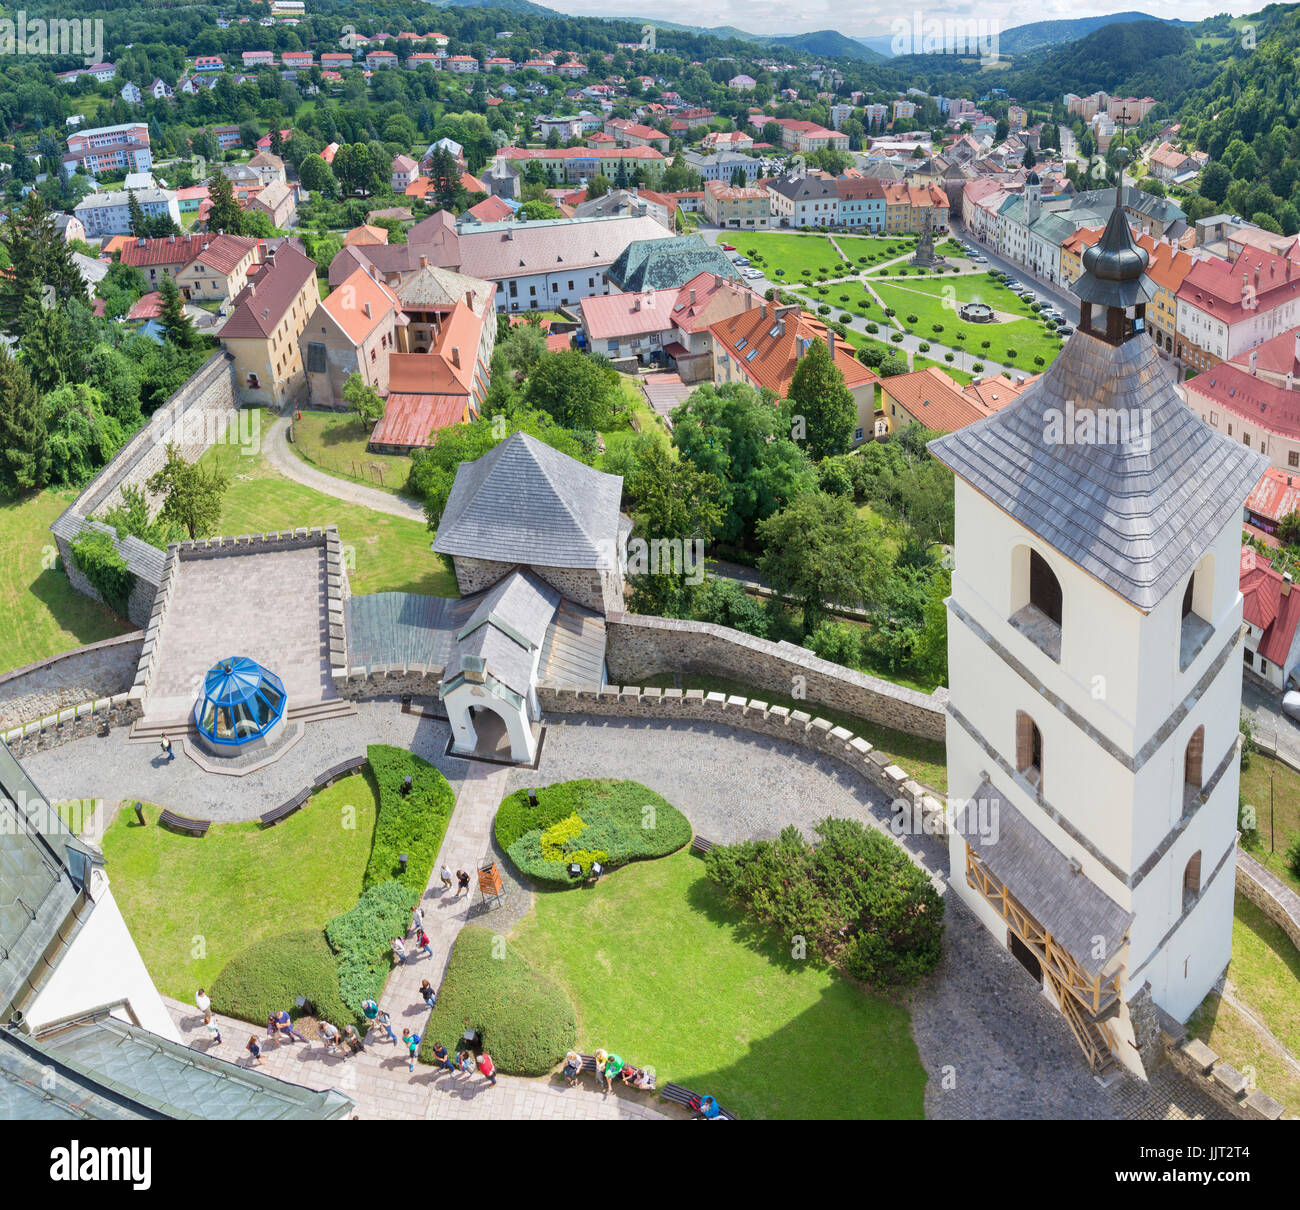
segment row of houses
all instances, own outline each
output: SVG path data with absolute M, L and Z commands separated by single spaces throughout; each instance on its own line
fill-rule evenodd
M 882 234 L 917 233 L 927 229 L 940 232 L 948 230 L 950 205 L 947 193 L 937 185 L 885 181 L 860 176 L 835 178 L 792 174 L 768 182 L 766 188 L 771 201 L 772 226 L 796 228 L 819 227 L 840 227 Z

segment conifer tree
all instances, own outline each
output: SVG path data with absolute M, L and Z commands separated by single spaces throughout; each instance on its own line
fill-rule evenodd
M 0 345 L 0 490 L 12 497 L 46 485 L 49 468 L 48 439 L 43 405 L 25 367 L 11 357 L 7 349 Z

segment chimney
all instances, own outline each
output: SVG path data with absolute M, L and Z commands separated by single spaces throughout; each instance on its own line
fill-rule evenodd
M 507 239 L 513 241 L 514 239 L 514 230 L 512 226 L 507 226 Z
M 459 347 L 452 347 L 451 352 L 451 359 L 453 366 L 459 368 L 460 364 Z
M 1286 390 L 1290 391 L 1294 389 L 1294 376 L 1292 370 L 1287 372 L 1285 386 Z
M 638 312 L 641 310 L 642 302 L 640 295 L 634 299 L 634 312 Z
M 765 302 L 760 304 L 760 317 L 765 323 L 767 319 L 767 306 Z
M 836 333 L 828 327 L 827 332 L 827 344 L 829 352 L 833 361 L 836 350 Z
M 785 333 L 785 324 L 784 319 L 778 319 L 776 325 L 776 338 L 782 338 Z
M 972 379 L 971 386 L 978 387 L 983 381 L 983 376 L 977 376 Z
M 366 317 L 370 319 L 372 315 L 370 303 L 367 301 L 363 303 L 363 311 Z
M 1257 374 L 1257 350 L 1251 350 L 1249 358 L 1249 366 L 1251 375 L 1254 376 Z
M 419 258 L 419 267 L 423 269 L 428 267 L 428 260 L 427 256 L 421 255 Z
M 254 296 L 256 291 L 256 284 L 253 282 L 249 282 L 247 288 L 249 297 Z
M 1292 573 L 1288 572 L 1283 574 L 1283 581 L 1280 587 L 1281 596 L 1284 598 L 1289 596 L 1293 583 L 1293 578 Z

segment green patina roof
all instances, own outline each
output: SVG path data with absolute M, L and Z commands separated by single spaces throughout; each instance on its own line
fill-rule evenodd
M 709 272 L 730 280 L 738 280 L 738 270 L 723 251 L 696 235 L 632 241 L 607 271 L 610 281 L 621 290 L 628 292 L 678 288 L 702 272 Z

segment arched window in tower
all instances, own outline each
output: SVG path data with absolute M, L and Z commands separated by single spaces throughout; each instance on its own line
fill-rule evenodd
M 1185 868 L 1183 879 L 1183 892 L 1184 908 L 1189 907 L 1201 891 L 1201 851 L 1197 850 L 1189 860 Z
M 1202 761 L 1204 745 L 1204 727 L 1200 725 L 1190 737 L 1185 751 L 1184 766 L 1184 780 L 1185 786 L 1198 791 L 1203 788 L 1202 767 Z
M 1215 633 L 1209 619 L 1213 617 L 1214 561 L 1212 554 L 1206 554 L 1198 563 L 1186 582 L 1181 601 L 1180 642 L 1179 649 L 1180 669 L 1185 671 Z
M 1035 551 L 1030 551 L 1030 603 L 1059 627 L 1061 623 L 1062 611 L 1062 591 L 1058 579 L 1044 558 Z
M 1041 797 L 1042 790 L 1043 750 L 1041 732 L 1030 715 L 1023 711 L 1016 711 L 1016 767 L 1036 789 Z

